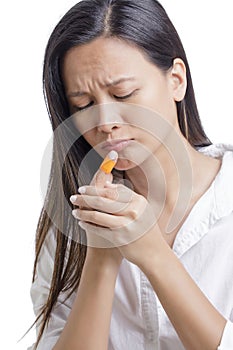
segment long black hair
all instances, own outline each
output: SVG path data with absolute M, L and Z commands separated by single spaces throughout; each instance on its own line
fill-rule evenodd
M 181 102 L 177 102 L 177 112 L 180 129 L 182 133 L 193 147 L 200 147 L 212 144 L 204 132 L 198 113 L 188 61 L 182 44 L 178 34 L 161 4 L 155 0 L 83 0 L 78 3 L 66 13 L 57 25 L 51 35 L 46 48 L 43 73 L 44 95 L 53 131 L 57 129 L 70 115 L 68 104 L 65 94 L 62 78 L 62 64 L 67 51 L 76 46 L 89 43 L 99 37 L 115 37 L 125 41 L 141 50 L 152 63 L 165 72 L 171 68 L 175 58 L 181 58 L 185 64 L 187 73 L 187 89 L 185 97 Z M 61 227 L 70 232 L 75 229 L 83 234 L 82 230 L 75 224 L 65 210 L 64 200 L 69 200 L 70 195 L 76 193 L 79 186 L 87 182 L 87 172 L 78 175 L 81 162 L 91 148 L 82 136 L 73 144 L 68 153 L 64 155 L 66 141 L 75 131 L 70 128 L 65 135 L 61 134 L 55 138 L 53 146 L 53 153 L 50 177 L 47 193 L 38 223 L 36 241 L 36 255 L 34 267 L 33 281 L 35 280 L 39 255 L 48 231 L 52 224 L 52 213 L 58 213 L 60 224 L 55 230 L 57 243 L 51 287 L 48 299 L 36 321 L 41 324 L 37 345 L 43 333 L 59 294 L 63 291 L 67 291 L 69 295 L 77 290 L 86 256 L 86 245 L 79 243 L 75 240 L 69 241 L 68 237 L 62 233 Z M 58 178 L 58 170 L 62 166 L 62 183 Z

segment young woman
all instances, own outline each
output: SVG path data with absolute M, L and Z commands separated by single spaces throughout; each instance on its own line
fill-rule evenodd
M 31 349 L 46 350 L 104 350 L 152 349 L 169 350 L 228 350 L 233 349 L 233 240 L 232 236 L 233 216 L 233 145 L 212 144 L 203 130 L 197 109 L 188 62 L 178 35 L 162 6 L 155 0 L 84 0 L 75 5 L 59 22 L 49 39 L 44 62 L 44 86 L 46 100 L 54 134 L 52 166 L 47 194 L 38 225 L 36 244 L 36 255 L 31 293 L 37 320 L 38 340 Z M 107 155 L 112 156 L 115 168 L 109 175 L 98 167 Z

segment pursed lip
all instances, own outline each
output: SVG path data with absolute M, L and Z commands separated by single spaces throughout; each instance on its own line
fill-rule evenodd
M 109 149 L 114 147 L 124 142 L 130 141 L 132 139 L 116 139 L 118 140 L 113 140 L 102 143 L 104 144 L 100 147 L 103 149 Z

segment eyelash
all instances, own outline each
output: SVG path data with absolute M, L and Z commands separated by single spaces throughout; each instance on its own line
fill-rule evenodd
M 135 91 L 129 94 L 130 95 L 122 96 L 116 96 L 114 95 L 115 98 L 120 100 L 124 100 L 132 96 L 137 90 L 135 90 Z M 81 107 L 76 106 L 74 107 L 76 111 L 80 111 L 84 110 L 93 105 L 93 102 L 89 103 L 87 106 Z

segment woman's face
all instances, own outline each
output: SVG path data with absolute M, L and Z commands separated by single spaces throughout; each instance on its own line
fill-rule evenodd
M 127 170 L 144 161 L 150 152 L 155 155 L 157 150 L 169 135 L 171 131 L 171 126 L 181 135 L 177 120 L 176 102 L 183 99 L 186 88 L 186 75 L 184 63 L 179 59 L 175 60 L 173 66 L 168 72 L 164 73 L 144 57 L 140 50 L 117 38 L 99 38 L 88 44 L 73 48 L 65 56 L 63 68 L 63 77 L 67 99 L 69 104 L 71 114 L 75 113 L 75 124 L 89 144 L 103 157 L 112 149 L 118 151 L 119 157 L 116 169 L 121 170 Z M 156 117 L 159 113 L 164 121 L 161 133 L 161 124 Z M 123 140 L 132 140 L 127 142 L 117 142 Z M 82 112 L 78 110 L 87 106 Z M 158 129 L 158 138 L 155 134 Z M 152 135 L 151 130 L 155 130 Z

